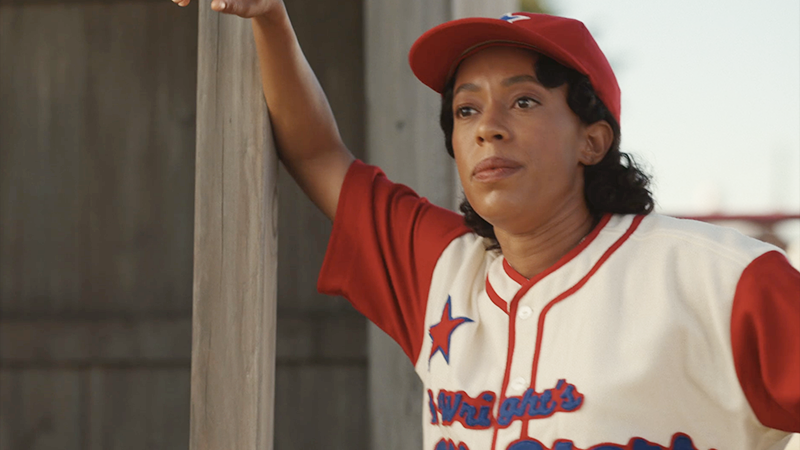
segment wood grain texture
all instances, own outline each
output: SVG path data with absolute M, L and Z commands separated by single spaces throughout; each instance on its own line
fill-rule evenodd
M 85 391 L 79 370 L 14 370 L 0 369 L 0 419 L 0 450 L 18 450 L 87 449 L 84 422 L 86 415 Z
M 368 448 L 366 428 L 370 424 L 360 412 L 367 410 L 367 397 L 362 395 L 351 395 L 356 391 L 363 390 L 366 383 L 366 372 L 363 366 L 336 365 L 327 367 L 280 367 L 277 372 L 278 384 L 283 387 L 276 393 L 276 428 L 283 430 L 280 434 L 276 434 L 275 450 L 316 449 L 344 449 L 351 450 Z M 376 450 L 386 448 L 380 445 Z
M 191 315 L 192 226 L 193 214 L 197 22 L 188 18 L 191 13 L 169 3 L 143 3 L 0 6 L 0 236 L 0 311 L 3 315 L 170 314 Z
M 367 88 L 367 158 L 369 162 L 380 166 L 392 180 L 409 185 L 434 203 L 446 207 L 452 207 L 455 195 L 454 166 L 444 147 L 444 140 L 438 125 L 439 96 L 417 80 L 409 68 L 407 54 L 413 42 L 426 30 L 450 19 L 453 0 L 366 0 L 365 5 L 366 76 Z M 371 448 L 390 450 L 410 450 L 420 448 L 422 441 L 422 385 L 406 355 L 394 341 L 371 323 L 368 332 L 370 416 L 371 420 Z
M 361 0 L 338 0 L 334 2 L 321 2 L 317 0 L 286 0 L 286 6 L 304 53 L 328 98 L 343 140 L 351 152 L 361 159 L 364 155 L 364 66 L 362 4 Z M 279 247 L 292 250 L 280 253 L 278 298 L 280 311 L 292 314 L 321 313 L 339 314 L 354 311 L 344 299 L 327 297 L 316 292 L 316 282 L 330 234 L 331 222 L 310 201 L 284 169 L 279 172 L 280 205 L 279 210 Z
M 187 449 L 189 444 L 189 407 L 190 379 L 188 371 L 184 369 L 120 369 L 96 368 L 82 372 L 87 381 L 87 405 L 90 412 L 86 429 L 86 445 L 78 448 L 89 450 L 132 450 L 143 449 L 162 450 Z
M 191 318 L 122 318 L 98 320 L 88 319 L 65 320 L 50 317 L 41 319 L 13 320 L 0 319 L 0 366 L 26 367 L 85 367 L 95 365 L 165 365 L 185 368 L 188 374 L 191 351 Z
M 273 445 L 273 420 L 277 247 L 277 208 L 276 195 L 277 165 L 261 88 L 250 21 L 222 15 L 202 6 L 199 16 L 199 31 L 195 221 L 195 246 L 190 449 L 270 449 Z
M 366 12 L 367 152 L 369 162 L 381 166 L 391 179 L 408 185 L 434 203 L 447 208 L 455 207 L 461 194 L 453 161 L 446 153 L 443 136 L 438 124 L 441 97 L 414 78 L 407 61 L 407 53 L 414 41 L 424 32 L 436 25 L 451 19 L 477 15 L 493 17 L 518 9 L 513 0 L 490 2 L 483 0 L 366 0 Z M 371 448 L 402 450 L 419 448 L 421 444 L 422 385 L 406 355 L 395 342 L 373 324 L 368 331 L 370 413 L 372 424 Z
M 366 364 L 366 321 L 345 299 L 328 297 L 316 292 L 316 282 L 330 235 L 331 223 L 308 199 L 284 169 L 279 171 L 279 216 L 278 322 L 275 445 L 279 449 L 324 448 L 363 450 L 368 448 L 369 411 L 367 407 Z M 365 90 L 363 8 L 361 0 L 338 0 L 334 2 L 321 2 L 317 0 L 285 0 L 286 5 L 303 51 L 327 96 L 344 142 L 354 155 L 364 158 L 364 128 Z M 326 411 L 324 419 L 314 416 L 314 411 Z M 340 408 L 349 405 L 346 411 Z
M 0 7 L 5 6 L 38 6 L 42 5 L 46 6 L 61 5 L 74 5 L 78 6 L 91 5 L 107 5 L 111 6 L 126 3 L 136 2 L 139 3 L 159 3 L 163 4 L 163 0 L 0 0 Z

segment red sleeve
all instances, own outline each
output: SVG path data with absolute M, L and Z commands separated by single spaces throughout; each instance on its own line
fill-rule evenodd
M 777 252 L 769 252 L 754 260 L 744 271 L 737 286 L 732 309 L 731 335 L 735 368 L 743 391 L 758 419 L 764 426 L 791 432 L 800 432 L 800 273 L 792 267 L 784 256 Z
M 412 362 L 416 362 L 424 334 L 424 322 L 428 293 L 434 268 L 440 255 L 453 239 L 470 231 L 463 223 L 462 216 L 431 204 L 408 187 L 390 182 L 379 168 L 355 161 L 348 171 L 340 196 L 332 232 L 318 282 L 318 290 L 323 294 L 344 296 L 363 314 L 393 338 L 401 346 Z

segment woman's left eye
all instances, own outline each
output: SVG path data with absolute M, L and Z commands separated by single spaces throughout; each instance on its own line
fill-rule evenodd
M 531 108 L 537 104 L 537 102 L 533 99 L 529 97 L 521 97 L 515 101 L 515 106 L 516 106 L 523 109 Z

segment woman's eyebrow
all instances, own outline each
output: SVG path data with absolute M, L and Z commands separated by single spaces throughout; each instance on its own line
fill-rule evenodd
M 502 84 L 505 88 L 514 84 L 529 82 L 540 84 L 538 80 L 534 76 L 526 74 L 513 76 L 502 81 Z M 475 84 L 471 83 L 465 83 L 458 86 L 454 91 L 454 96 L 462 91 L 476 92 L 481 89 Z
M 459 85 L 455 90 L 453 94 L 454 96 L 460 92 L 463 91 L 476 92 L 480 90 L 478 86 L 474 84 L 470 83 L 466 83 Z
M 525 74 L 526 75 L 519 75 L 515 76 L 505 79 L 502 83 L 503 86 L 507 87 L 517 83 L 530 82 L 540 84 L 534 76 Z

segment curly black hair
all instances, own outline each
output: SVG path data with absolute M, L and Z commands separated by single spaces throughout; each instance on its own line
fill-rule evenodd
M 535 65 L 535 73 L 540 83 L 545 87 L 551 89 L 568 84 L 567 103 L 571 110 L 586 124 L 591 124 L 604 119 L 612 128 L 614 137 L 609 150 L 599 163 L 584 167 L 584 196 L 590 213 L 593 217 L 596 224 L 605 213 L 636 214 L 647 214 L 653 211 L 654 203 L 649 187 L 651 177 L 644 172 L 630 155 L 619 150 L 621 137 L 620 126 L 598 96 L 586 76 L 557 62 L 546 56 L 540 54 Z M 442 96 L 440 118 L 440 126 L 444 132 L 446 150 L 450 156 L 454 157 L 452 138 L 454 123 L 452 106 L 453 100 L 455 75 L 448 83 Z M 477 234 L 492 240 L 492 244 L 488 249 L 499 249 L 493 226 L 477 214 L 465 197 L 458 208 L 464 215 L 465 224 Z

